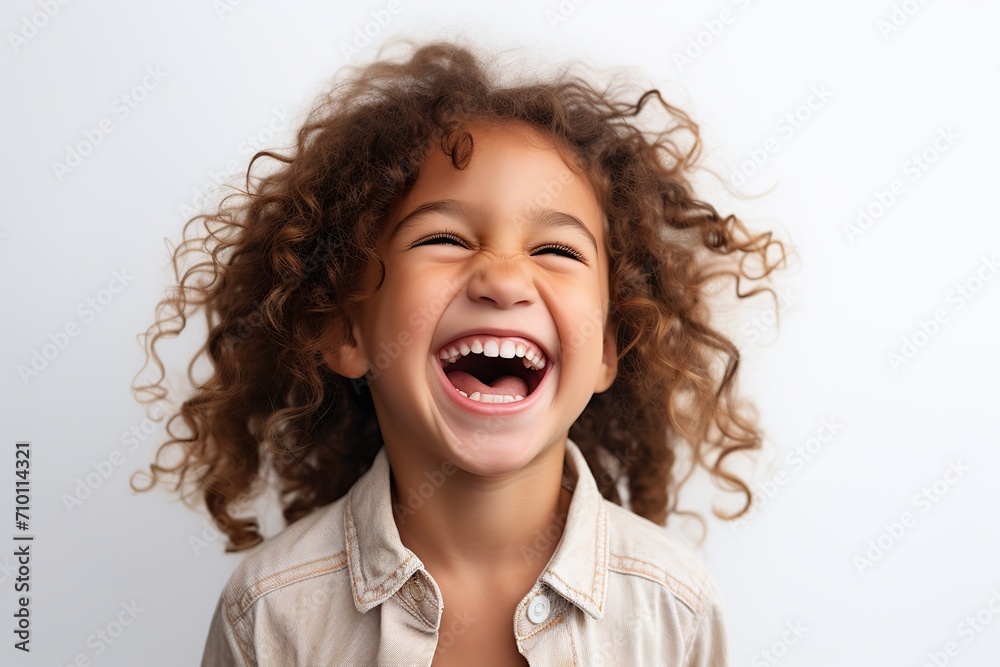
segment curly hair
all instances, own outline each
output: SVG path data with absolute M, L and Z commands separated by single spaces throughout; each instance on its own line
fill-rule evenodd
M 250 159 L 244 186 L 188 221 L 171 259 L 179 287 L 158 303 L 155 323 L 139 337 L 161 373 L 156 382 L 132 387 L 143 403 L 167 396 L 157 340 L 181 333 L 190 314 L 205 308 L 209 335 L 187 369 L 195 391 L 172 414 L 150 468 L 152 488 L 162 473 L 177 473 L 176 491 L 190 474 L 216 525 L 228 536 L 227 552 L 245 550 L 263 541 L 256 518 L 233 516 L 238 506 L 276 483 L 287 525 L 342 497 L 371 464 L 383 443 L 370 392 L 331 370 L 322 360 L 330 344 L 329 323 L 366 298 L 362 285 L 366 267 L 381 262 L 377 243 L 390 206 L 414 184 L 427 151 L 436 141 L 459 169 L 467 165 L 472 146 L 466 127 L 475 120 L 527 123 L 547 133 L 582 165 L 605 211 L 610 264 L 610 298 L 618 348 L 618 374 L 609 390 L 593 396 L 570 429 L 606 498 L 662 526 L 677 509 L 678 492 L 697 464 L 707 469 L 717 486 L 746 495 L 742 511 L 721 519 L 734 520 L 748 511 L 753 497 L 749 485 L 722 465 L 733 453 L 761 448 L 762 432 L 733 395 L 740 356 L 737 346 L 711 324 L 708 285 L 721 276 L 734 278 L 739 299 L 772 289 L 760 287 L 741 294 L 740 280 L 761 280 L 785 260 L 784 246 L 768 232 L 752 235 L 735 215 L 724 216 L 695 196 L 689 175 L 701 151 L 698 125 L 654 90 L 644 90 L 633 104 L 623 101 L 628 87 L 610 85 L 601 92 L 568 65 L 545 80 L 537 75 L 505 84 L 494 61 L 452 41 L 418 45 L 401 61 L 379 57 L 371 64 L 344 68 L 350 73 L 314 103 L 287 154 L 263 149 Z M 637 115 L 655 99 L 675 123 L 654 133 L 639 128 Z M 207 352 L 212 374 L 195 384 L 193 365 Z M 678 456 L 685 447 L 692 456 L 691 472 L 678 480 Z M 161 465 L 160 457 L 169 446 L 181 447 L 182 457 L 172 466 Z M 764 273 L 753 278 L 743 264 L 753 255 L 761 261 Z M 267 175 L 253 175 L 254 164 L 263 157 L 274 161 Z M 182 273 L 181 260 L 191 253 L 202 259 Z M 171 427 L 179 417 L 190 431 L 179 437 Z M 203 220 L 204 233 L 188 238 L 189 226 Z M 771 244 L 782 249 L 779 261 L 767 261 Z M 347 341 L 350 327 L 344 324 L 338 334 Z

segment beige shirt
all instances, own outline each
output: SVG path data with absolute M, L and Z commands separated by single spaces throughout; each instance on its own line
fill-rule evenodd
M 304 517 L 252 549 L 236 568 L 221 594 L 208 633 L 201 667 L 377 665 L 381 666 L 430 665 L 438 642 L 449 642 L 463 630 L 459 616 L 453 628 L 439 628 L 443 609 L 440 590 L 416 555 L 402 544 L 392 515 L 388 460 L 383 446 L 372 465 L 344 497 Z M 727 650 L 721 601 L 714 581 L 692 550 L 668 536 L 663 528 L 603 498 L 578 446 L 567 438 L 565 469 L 573 494 L 562 536 L 546 567 L 517 607 L 511 624 L 519 651 L 532 666 L 586 665 L 725 667 Z

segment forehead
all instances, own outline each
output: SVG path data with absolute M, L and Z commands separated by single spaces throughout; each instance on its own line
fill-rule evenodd
M 544 217 L 546 213 L 566 214 L 579 219 L 602 248 L 605 228 L 604 214 L 594 188 L 567 148 L 559 146 L 546 132 L 525 123 L 513 122 L 492 123 L 479 121 L 464 126 L 473 138 L 472 156 L 463 170 L 456 168 L 437 142 L 432 142 L 413 187 L 391 206 L 385 232 L 391 233 L 398 222 L 426 203 L 438 200 L 458 200 L 469 204 L 469 208 L 487 212 L 496 219 L 525 221 Z

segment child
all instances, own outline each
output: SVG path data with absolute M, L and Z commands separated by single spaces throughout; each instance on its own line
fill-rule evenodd
M 751 236 L 739 221 L 694 198 L 687 176 L 699 152 L 697 125 L 651 90 L 629 105 L 569 74 L 508 84 L 468 48 L 439 41 L 416 49 L 408 61 L 375 61 L 319 102 L 299 132 L 291 156 L 263 150 L 251 160 L 245 192 L 228 196 L 207 221 L 201 247 L 211 257 L 182 274 L 177 261 L 193 241 L 180 245 L 173 260 L 181 289 L 169 299 L 181 327 L 165 330 L 161 321 L 151 341 L 183 329 L 189 304 L 206 307 L 213 374 L 178 411 L 192 435 L 172 438 L 185 455 L 174 467 L 151 464 L 154 485 L 159 471 L 196 474 L 197 489 L 234 552 L 257 546 L 238 566 L 219 597 L 201 665 L 725 665 L 726 647 L 721 600 L 713 580 L 691 550 L 665 535 L 662 525 L 676 507 L 675 459 L 683 446 L 718 479 L 743 492 L 750 507 L 750 488 L 720 464 L 731 453 L 760 447 L 760 432 L 737 409 L 731 396 L 739 358 L 737 348 L 709 323 L 705 286 L 721 274 L 748 279 L 740 260 L 757 255 L 766 268 L 770 234 Z M 273 480 L 280 488 L 287 528 L 264 542 L 254 518 L 236 518 L 232 512 Z M 676 127 L 650 136 L 632 120 L 654 98 L 677 119 Z M 252 164 L 265 156 L 280 167 L 251 184 Z M 690 150 L 680 146 L 685 131 L 694 139 Z

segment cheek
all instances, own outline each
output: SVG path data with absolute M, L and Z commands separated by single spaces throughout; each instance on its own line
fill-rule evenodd
M 603 325 L 606 316 L 600 302 L 592 296 L 588 298 L 564 299 L 560 307 L 565 318 L 563 324 L 563 353 L 565 357 L 583 358 L 587 360 L 600 359 L 603 351 Z
M 440 283 L 429 280 L 407 280 L 387 281 L 382 287 L 385 291 L 371 310 L 370 329 L 373 333 L 369 345 L 369 356 L 373 357 L 381 352 L 410 357 L 415 354 L 422 355 L 427 352 L 427 345 L 449 301 L 448 290 L 442 289 Z
M 603 344 L 602 313 L 600 308 L 595 307 L 588 313 L 582 313 L 583 316 L 576 320 L 569 336 L 568 343 L 570 349 L 574 355 L 581 356 L 590 361 L 595 361 L 601 358 L 603 351 Z

